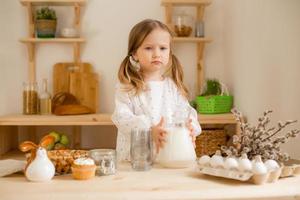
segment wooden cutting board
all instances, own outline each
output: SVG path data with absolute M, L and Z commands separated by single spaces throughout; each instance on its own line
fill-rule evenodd
M 99 96 L 99 81 L 98 74 L 94 73 L 92 65 L 89 63 L 80 63 L 78 66 L 73 63 L 58 63 L 54 65 L 53 72 L 53 95 L 59 92 L 68 92 L 72 94 L 77 97 L 81 104 L 86 106 L 90 108 L 95 113 L 98 111 L 99 103 L 98 104 Z
M 54 65 L 53 72 L 53 94 L 55 94 L 59 92 L 69 92 L 70 74 L 73 72 L 92 72 L 92 65 L 88 63 L 82 63 L 79 65 L 75 65 L 74 63 L 70 62 L 68 63 L 58 63 Z
M 99 85 L 98 74 L 94 73 L 80 72 L 72 72 L 70 75 L 70 83 L 69 92 L 78 98 L 81 104 L 86 106 L 90 108 L 95 112 L 99 111 L 98 110 L 98 95 Z

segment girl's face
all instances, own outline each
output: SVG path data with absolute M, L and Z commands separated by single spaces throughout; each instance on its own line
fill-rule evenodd
M 142 73 L 145 75 L 149 75 L 161 71 L 161 69 L 167 65 L 169 61 L 170 51 L 170 42 L 171 38 L 170 34 L 166 31 L 160 28 L 156 28 L 147 36 L 141 45 L 137 50 L 135 54 L 133 55 L 135 60 L 139 61 L 141 68 Z

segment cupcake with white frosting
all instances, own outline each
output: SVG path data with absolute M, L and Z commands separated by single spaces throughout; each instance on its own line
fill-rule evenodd
M 90 158 L 78 158 L 73 162 L 72 169 L 72 174 L 74 179 L 82 180 L 86 180 L 94 177 L 95 176 L 96 166 L 94 160 Z

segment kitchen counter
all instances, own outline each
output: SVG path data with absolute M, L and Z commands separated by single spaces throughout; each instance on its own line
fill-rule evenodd
M 167 199 L 300 199 L 300 176 L 295 177 L 283 178 L 274 183 L 269 183 L 262 185 L 255 185 L 250 183 L 208 176 L 197 173 L 194 168 L 180 169 L 166 169 L 155 166 L 149 171 L 142 172 L 132 171 L 130 165 L 122 163 L 119 168 L 116 175 L 96 177 L 90 180 L 84 181 L 79 181 L 72 179 L 71 175 L 55 176 L 53 180 L 49 182 L 41 183 L 28 182 L 23 174 L 16 174 L 6 177 L 0 179 L 0 197 L 4 200 L 46 200 L 50 199 L 57 200 L 61 199 L 65 200 L 70 199 L 72 200 L 83 199 L 87 200 L 92 199 L 98 200 L 103 199 Z

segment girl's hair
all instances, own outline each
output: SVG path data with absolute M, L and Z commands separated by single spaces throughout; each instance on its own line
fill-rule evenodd
M 119 69 L 118 76 L 121 83 L 127 86 L 125 89 L 127 91 L 133 91 L 138 94 L 145 89 L 145 83 L 141 73 L 138 72 L 134 66 L 130 63 L 129 57 L 134 54 L 137 50 L 142 44 L 146 37 L 155 29 L 159 28 L 166 31 L 170 34 L 171 38 L 173 35 L 172 31 L 164 24 L 157 20 L 147 19 L 140 22 L 133 27 L 129 35 L 128 51 L 127 55 L 122 62 Z M 170 76 L 176 85 L 183 96 L 188 97 L 188 91 L 183 82 L 183 70 L 181 65 L 179 61 L 172 53 L 170 49 L 170 64 L 164 75 Z

